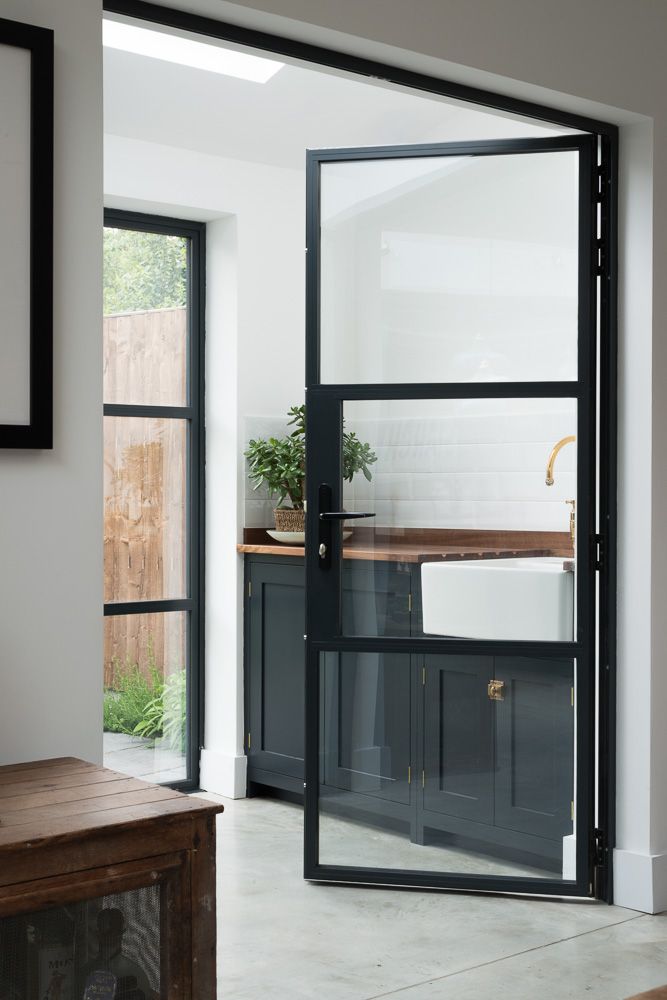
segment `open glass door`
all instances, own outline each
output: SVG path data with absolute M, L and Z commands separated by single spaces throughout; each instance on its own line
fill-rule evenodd
M 592 135 L 544 139 L 309 152 L 308 157 L 306 778 L 305 877 L 315 880 L 589 896 L 594 798 L 595 669 L 596 311 L 594 264 L 596 145 Z

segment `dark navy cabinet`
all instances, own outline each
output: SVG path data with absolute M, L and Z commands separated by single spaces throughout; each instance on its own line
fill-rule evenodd
M 320 719 L 320 788 L 322 809 L 363 821 L 405 830 L 416 843 L 443 842 L 560 870 L 564 837 L 571 833 L 574 772 L 574 699 L 572 661 L 463 655 L 414 656 L 392 653 L 329 653 L 322 660 Z M 304 567 L 302 558 L 254 554 L 246 555 L 245 681 L 249 793 L 271 789 L 299 794 L 303 793 L 304 697 Z M 345 561 L 343 575 L 343 623 L 347 635 L 410 635 L 420 631 L 421 615 L 419 564 L 351 560 Z

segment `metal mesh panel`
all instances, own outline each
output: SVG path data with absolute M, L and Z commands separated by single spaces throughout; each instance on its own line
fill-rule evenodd
M 161 921 L 162 903 L 160 886 L 154 885 L 91 900 L 0 920 L 0 1000 L 92 1000 L 97 997 L 119 1000 L 157 1000 L 164 995 L 163 971 L 165 958 L 161 951 Z

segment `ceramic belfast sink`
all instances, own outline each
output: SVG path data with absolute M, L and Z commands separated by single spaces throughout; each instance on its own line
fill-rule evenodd
M 423 563 L 421 568 L 423 619 L 424 633 L 479 639 L 569 641 L 573 640 L 574 598 L 574 562 L 553 557 L 529 557 Z

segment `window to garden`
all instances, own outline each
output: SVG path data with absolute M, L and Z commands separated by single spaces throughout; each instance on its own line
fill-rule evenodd
M 201 603 L 202 459 L 203 225 L 116 211 L 105 212 L 103 349 L 104 355 L 104 764 L 124 773 L 180 787 L 195 787 L 198 781 L 199 701 L 203 625 Z

